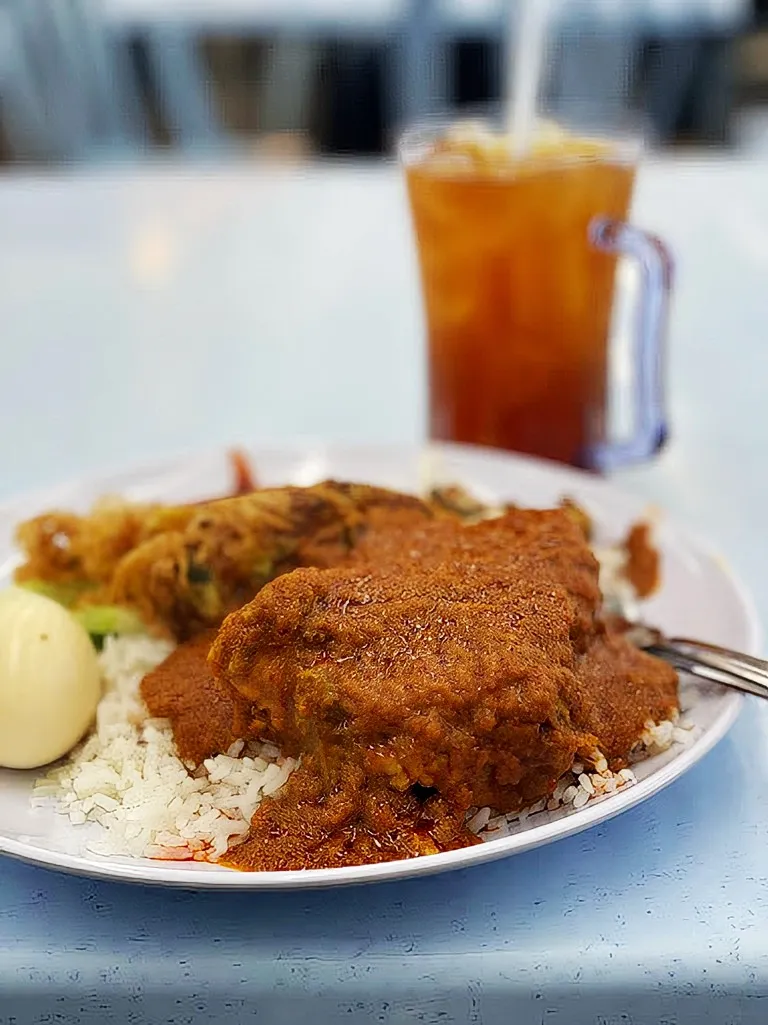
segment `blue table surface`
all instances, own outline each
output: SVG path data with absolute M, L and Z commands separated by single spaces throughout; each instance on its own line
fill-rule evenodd
M 0 1022 L 231 1023 L 250 1020 L 301 1025 L 305 1022 L 667 1023 L 768 1021 L 768 871 L 768 710 L 751 700 L 733 731 L 702 763 L 655 799 L 577 837 L 498 863 L 441 877 L 332 892 L 259 895 L 171 892 L 78 879 L 0 859 Z M 8 178 L 0 182 L 0 373 L 1 491 L 6 494 L 77 473 L 197 446 L 303 434 L 364 441 L 412 441 L 421 436 L 423 416 L 418 295 L 401 186 L 391 169 L 316 169 L 285 175 L 242 166 L 222 171 L 155 170 L 47 179 Z M 763 616 L 768 610 L 768 547 L 765 540 L 768 349 L 768 192 L 759 162 L 667 160 L 651 162 L 639 181 L 637 220 L 664 233 L 680 260 L 670 366 L 674 438 L 667 452 L 651 466 L 619 474 L 619 482 L 709 534 L 751 587 Z

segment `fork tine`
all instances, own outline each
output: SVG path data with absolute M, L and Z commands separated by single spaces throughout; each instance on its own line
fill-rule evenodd
M 728 649 L 709 643 L 682 638 L 673 638 L 669 643 L 688 647 L 697 651 L 707 652 L 746 666 L 764 674 L 768 677 L 768 661 L 749 654 Z
M 681 639 L 675 639 L 667 643 L 680 648 L 692 657 L 713 668 L 744 677 L 759 684 L 768 684 L 768 663 L 760 659 L 713 645 Z
M 768 698 L 768 672 L 762 669 L 758 672 L 754 668 L 741 665 L 737 658 L 733 660 L 710 651 L 699 651 L 695 642 L 685 642 L 690 648 L 676 646 L 678 641 L 666 641 L 648 646 L 645 650 L 667 661 L 678 669 L 689 673 L 699 678 L 745 692 L 763 698 Z

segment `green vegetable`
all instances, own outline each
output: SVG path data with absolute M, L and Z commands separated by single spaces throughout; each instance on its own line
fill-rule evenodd
M 86 605 L 78 609 L 72 611 L 73 616 L 82 625 L 95 641 L 110 635 L 125 635 L 145 632 L 146 628 L 141 619 L 132 611 L 123 607 L 108 605 Z
M 19 584 L 22 588 L 50 599 L 67 608 L 88 633 L 97 650 L 101 650 L 105 637 L 112 635 L 126 635 L 146 632 L 146 627 L 140 618 L 131 610 L 120 606 L 106 605 L 84 605 L 78 608 L 74 607 L 78 601 L 93 585 L 86 583 L 54 583 L 41 580 L 30 580 Z
M 28 580 L 17 584 L 22 588 L 53 600 L 67 608 L 71 608 L 83 594 L 94 586 L 87 582 L 55 583 L 42 580 Z

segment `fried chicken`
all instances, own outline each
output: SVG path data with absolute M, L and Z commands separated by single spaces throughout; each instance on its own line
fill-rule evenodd
M 16 540 L 26 558 L 15 574 L 18 582 L 33 581 L 46 583 L 72 601 L 78 597 L 109 583 L 120 560 L 137 545 L 158 533 L 183 529 L 203 502 L 172 506 L 155 503 L 150 504 L 130 503 L 114 496 L 99 499 L 87 516 L 59 510 L 49 511 L 21 523 L 16 529 Z M 256 490 L 256 477 L 246 455 L 237 449 L 227 453 L 233 478 L 230 493 L 216 498 L 241 496 Z
M 468 807 L 489 805 L 505 813 L 548 795 L 576 756 L 603 746 L 619 764 L 649 718 L 665 719 L 677 705 L 674 671 L 606 633 L 599 617 L 597 566 L 580 526 L 567 511 L 510 511 L 498 519 L 464 527 L 454 519 L 414 522 L 364 535 L 342 565 L 332 569 L 300 569 L 270 582 L 250 604 L 228 616 L 209 655 L 215 676 L 253 706 L 256 721 L 290 754 L 307 756 L 285 797 L 263 804 L 254 817 L 253 835 L 283 836 L 281 867 L 299 867 L 306 850 L 290 838 L 297 800 L 303 807 L 344 790 L 343 780 L 361 777 L 380 803 L 393 807 L 415 791 L 438 796 L 454 822 L 461 822 Z M 364 807 L 348 798 L 344 820 L 347 855 L 355 861 L 354 825 L 364 825 Z M 230 857 L 239 867 L 264 868 L 256 842 Z

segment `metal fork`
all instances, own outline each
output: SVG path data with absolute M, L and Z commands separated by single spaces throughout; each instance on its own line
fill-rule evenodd
M 768 698 L 768 661 L 714 645 L 682 638 L 667 638 L 658 631 L 640 624 L 634 624 L 627 632 L 627 637 L 640 648 L 666 661 L 679 670 L 687 672 L 700 679 L 716 683 L 763 698 Z

